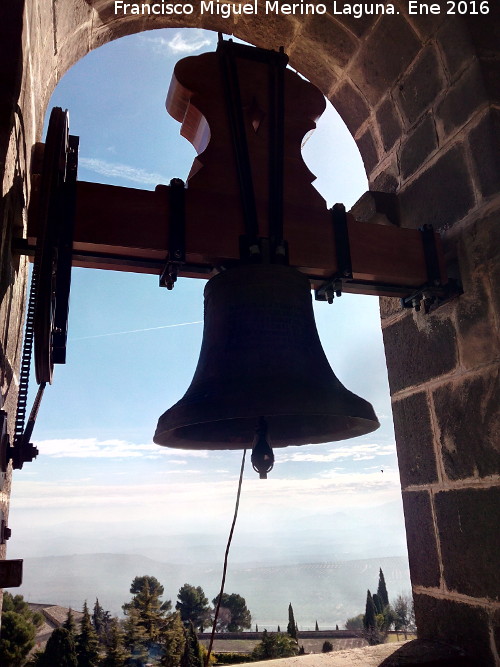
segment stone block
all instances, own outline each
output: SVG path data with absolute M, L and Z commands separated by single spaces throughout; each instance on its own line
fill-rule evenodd
M 500 210 L 494 210 L 482 216 L 462 234 L 458 247 L 459 264 L 464 293 L 457 301 L 457 326 L 459 334 L 460 364 L 466 368 L 473 368 L 498 358 L 500 342 L 500 333 L 497 323 L 500 317 L 500 290 L 491 287 L 500 284 Z
M 469 32 L 465 23 L 461 17 L 455 17 L 449 16 L 447 21 L 441 26 L 437 34 L 437 40 L 440 50 L 443 55 L 446 69 L 452 79 L 464 66 L 467 62 L 472 61 L 475 55 Z
M 402 221 L 404 226 L 416 228 L 421 226 L 423 222 L 433 225 L 436 231 L 444 231 L 463 218 L 475 203 L 471 179 L 468 169 L 463 147 L 459 144 L 454 146 L 444 154 L 439 157 L 435 162 L 405 189 L 400 194 Z
M 400 83 L 397 90 L 398 103 L 410 126 L 433 104 L 443 88 L 444 79 L 437 53 L 434 45 L 428 45 L 419 55 L 416 63 Z
M 438 147 L 436 131 L 433 115 L 427 114 L 401 147 L 400 156 L 401 171 L 404 179 L 406 179 L 420 168 L 425 163 L 427 159 Z
M 319 87 L 326 96 L 336 83 L 338 79 L 336 72 L 332 67 L 327 55 L 322 51 L 314 49 L 314 45 L 310 41 L 301 40 L 294 44 L 290 53 L 290 64 L 314 84 Z
M 370 185 L 371 189 L 382 192 L 389 193 L 396 193 L 399 187 L 399 183 L 398 174 L 399 170 L 393 167 L 393 169 L 386 169 L 379 174 L 373 181 L 370 181 Z
M 484 197 L 496 194 L 500 189 L 500 111 L 497 109 L 490 109 L 481 120 L 476 127 L 471 130 L 468 140 L 474 162 L 474 166 L 477 184 L 479 190 Z
M 92 21 L 92 8 L 87 2 L 75 3 L 52 2 L 54 3 L 46 3 L 52 5 L 51 10 L 54 14 L 55 49 L 58 54 L 63 44 L 67 50 L 75 49 L 79 54 L 82 50 L 82 45 L 77 43 L 85 39 L 87 40 L 85 46 L 87 53 Z
M 260 20 L 256 17 L 251 15 L 243 15 L 238 18 L 238 23 L 234 27 L 225 20 L 225 28 L 224 32 L 230 32 L 234 30 L 234 34 L 239 38 L 249 42 L 256 46 L 267 48 L 273 48 L 277 50 L 280 46 L 284 46 L 287 53 L 288 53 L 287 47 L 296 35 L 297 29 L 297 24 L 293 17 L 286 15 L 270 14 L 265 17 L 265 21 Z M 214 19 L 219 18 L 212 14 L 205 15 L 207 21 L 206 28 L 211 30 L 215 30 L 215 23 Z M 270 38 L 271 34 L 274 38 Z
M 370 113 L 369 108 L 365 100 L 358 90 L 353 86 L 351 82 L 345 81 L 335 92 L 329 99 L 342 118 L 350 132 L 354 135 L 362 124 L 366 121 Z
M 456 334 L 452 322 L 448 319 L 439 320 L 437 315 L 418 316 L 421 328 L 417 327 L 412 313 L 408 313 L 407 317 L 384 328 L 383 333 L 391 394 L 406 388 L 419 385 L 453 370 L 457 364 Z
M 389 96 L 380 106 L 376 113 L 376 119 L 379 126 L 383 146 L 385 151 L 389 151 L 400 137 L 401 135 L 401 124 L 398 113 L 391 98 Z
M 363 48 L 353 61 L 351 78 L 371 104 L 376 104 L 394 84 L 405 71 L 418 52 L 420 45 L 420 41 L 411 27 L 402 15 L 396 15 L 387 20 L 383 20 L 378 22 L 367 38 Z M 380 44 L 384 44 L 384 48 L 380 49 Z
M 490 103 L 500 105 L 500 61 L 496 60 L 483 60 L 481 63 L 481 70 L 486 91 Z
M 400 219 L 399 210 L 399 201 L 396 194 L 369 190 L 364 193 L 356 202 L 351 209 L 350 212 L 358 221 L 369 222 L 376 224 L 392 225 L 399 226 Z M 400 308 L 399 300 L 396 300 L 399 306 Z
M 369 14 L 364 12 L 361 16 L 357 17 L 352 14 L 347 14 L 343 15 L 333 14 L 333 5 L 329 2 L 327 5 L 327 12 L 351 32 L 358 37 L 362 37 L 375 22 L 378 17 L 374 14 Z M 342 7 L 344 3 L 337 3 L 338 7 Z
M 431 36 L 435 34 L 439 27 L 447 17 L 446 11 L 448 7 L 445 0 L 432 0 L 432 2 L 423 1 L 419 4 L 425 5 L 438 4 L 442 10 L 438 14 L 434 14 L 423 8 L 409 15 L 409 5 L 408 0 L 397 0 L 402 12 L 408 14 L 408 20 L 416 32 L 422 39 L 423 42 L 428 41 Z
M 430 494 L 426 491 L 412 492 L 404 491 L 402 495 L 405 521 L 411 579 L 414 586 L 439 587 L 440 583 L 440 570 L 434 523 L 432 514 Z
M 380 316 L 382 320 L 386 319 L 400 313 L 402 309 L 399 300 L 395 298 L 389 297 L 380 297 L 379 300 Z
M 489 11 L 488 14 L 479 14 L 475 16 L 473 20 L 467 20 L 467 28 L 470 32 L 474 46 L 478 56 L 482 56 L 488 58 L 494 58 L 498 56 L 498 28 L 500 24 L 500 4 L 496 2 L 488 2 Z
M 447 589 L 476 598 L 488 598 L 494 601 L 500 601 L 500 569 L 498 565 L 498 556 L 500 552 L 500 487 L 481 489 L 464 489 L 439 492 L 435 497 L 436 516 L 439 535 L 444 577 Z
M 500 469 L 500 450 L 498 444 L 498 438 L 500 431 L 500 380 L 498 371 L 489 371 L 485 370 L 482 375 L 477 375 L 446 384 L 434 391 L 433 399 L 439 432 L 439 438 L 445 470 L 448 477 L 453 480 L 497 474 Z
M 336 21 L 326 15 L 312 15 L 302 31 L 302 38 L 314 43 L 314 50 L 320 49 L 324 51 L 333 65 L 343 68 L 347 65 L 350 59 L 358 47 L 358 40 L 356 39 Z
M 488 615 L 484 608 L 446 599 L 440 599 L 424 594 L 415 594 L 414 598 L 415 612 L 419 638 L 435 640 L 462 647 L 471 660 L 471 664 L 483 667 L 493 667 L 495 663 L 490 644 L 489 621 Z
M 378 158 L 376 145 L 370 129 L 367 129 L 356 141 L 358 147 L 362 157 L 366 172 L 369 175 L 378 164 Z
M 423 391 L 393 403 L 393 416 L 401 483 L 403 490 L 411 485 L 418 485 L 436 482 L 438 477 L 433 443 L 434 439 L 426 394 Z
M 473 116 L 476 111 L 487 103 L 486 96 L 479 69 L 476 63 L 468 68 L 447 92 L 446 96 L 438 105 L 436 111 L 436 117 L 440 133 L 443 137 L 447 137 L 461 127 Z

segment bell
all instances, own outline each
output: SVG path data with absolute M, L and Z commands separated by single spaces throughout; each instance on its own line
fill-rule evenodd
M 379 428 L 379 423 L 371 404 L 346 389 L 334 374 L 323 351 L 314 321 L 310 285 L 307 277 L 293 268 L 275 264 L 249 264 L 230 269 L 215 276 L 206 285 L 203 341 L 197 367 L 191 384 L 183 397 L 160 417 L 154 439 L 158 445 L 187 449 L 243 449 L 251 445 L 259 425 L 265 420 L 268 436 L 274 447 L 329 442 L 363 435 Z

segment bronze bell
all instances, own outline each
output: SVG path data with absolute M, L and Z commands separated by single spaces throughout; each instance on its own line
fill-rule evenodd
M 332 371 L 322 348 L 314 320 L 309 280 L 305 275 L 290 267 L 273 264 L 249 264 L 230 269 L 215 276 L 206 285 L 203 341 L 197 367 L 192 382 L 184 396 L 160 417 L 154 439 L 158 445 L 188 449 L 242 449 L 251 446 L 258 425 L 265 419 L 268 435 L 274 447 L 329 442 L 363 435 L 379 428 L 379 423 L 371 404 L 345 388 Z

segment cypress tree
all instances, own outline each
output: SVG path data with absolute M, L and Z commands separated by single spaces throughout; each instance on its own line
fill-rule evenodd
M 183 655 L 180 663 L 180 667 L 203 667 L 200 655 L 200 649 L 198 639 L 192 621 L 191 621 L 186 632 L 186 638 Z
M 44 652 L 39 659 L 39 663 L 44 667 L 74 667 L 78 667 L 77 654 L 76 656 L 75 643 L 72 635 L 67 628 L 60 627 L 55 629 L 49 638 Z
M 277 632 L 280 633 L 281 632 L 280 627 L 280 625 L 278 625 L 277 628 Z
M 288 614 L 289 618 L 287 628 L 287 632 L 289 636 L 296 640 L 297 640 L 297 628 L 294 617 L 293 609 L 291 603 L 289 603 Z
M 74 618 L 74 616 L 71 608 L 69 608 L 66 620 L 63 625 L 62 627 L 66 628 L 74 637 L 76 634 L 76 629 L 77 631 L 76 624 Z
M 380 599 L 382 603 L 382 609 L 389 605 L 389 599 L 385 581 L 384 575 L 380 567 L 379 574 L 379 580 L 378 585 L 377 594 Z
M 317 633 L 319 630 L 319 628 L 317 620 L 316 619 L 315 630 Z
M 76 640 L 76 649 L 78 661 L 78 667 L 97 667 L 99 660 L 99 644 L 97 636 L 93 627 L 87 604 L 85 601 L 83 609 L 83 615 L 81 623 L 81 630 Z
M 376 614 L 383 614 L 384 608 L 384 606 L 380 597 L 376 592 L 372 597 L 376 612 Z
M 369 590 L 367 592 L 366 606 L 365 609 L 365 614 L 363 619 L 363 623 L 365 630 L 375 629 L 376 625 L 376 612 L 375 607 L 372 596 Z

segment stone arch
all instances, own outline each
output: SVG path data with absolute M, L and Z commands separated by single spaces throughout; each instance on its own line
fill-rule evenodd
M 500 5 L 490 0 L 488 15 L 449 15 L 450 2 L 435 0 L 440 12 L 410 14 L 408 0 L 394 0 L 395 16 L 338 14 L 273 16 L 243 16 L 235 23 L 210 15 L 181 18 L 115 16 L 112 0 L 22 0 L 4 4 L 0 16 L 9 36 L 0 43 L 2 85 L 0 95 L 0 163 L 3 169 L 3 196 L 0 220 L 5 219 L 6 198 L 20 172 L 29 173 L 29 151 L 41 134 L 43 110 L 61 74 L 90 50 L 126 34 L 162 27 L 199 27 L 230 32 L 261 47 L 276 48 L 282 44 L 291 57 L 291 64 L 322 89 L 340 113 L 359 146 L 372 189 L 398 193 L 403 225 L 414 227 L 429 221 L 442 231 L 448 255 L 457 258 L 465 294 L 428 316 L 400 310 L 391 302 L 383 302 L 381 311 L 396 431 L 411 572 L 420 636 L 460 645 L 478 664 L 491 665 L 500 662 L 498 641 L 500 621 L 498 547 L 494 539 L 500 523 L 498 442 L 500 391 L 498 378 L 500 305 L 494 284 L 499 274 L 500 182 L 499 147 L 500 125 L 499 49 Z M 19 334 L 13 330 L 5 357 L 13 369 L 18 365 Z M 18 308 L 22 303 L 23 271 L 8 279 L 15 283 Z M 20 117 L 28 159 L 21 157 L 14 137 L 19 137 Z M 22 196 L 15 203 L 22 221 Z M 0 498 L 3 509 L 8 505 L 5 492 Z

